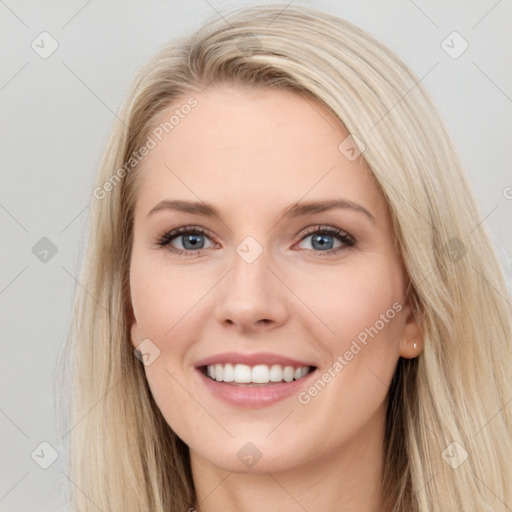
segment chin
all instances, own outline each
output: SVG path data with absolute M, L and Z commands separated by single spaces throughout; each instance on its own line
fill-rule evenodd
M 288 436 L 293 442 L 293 446 L 287 447 L 277 438 L 271 441 L 265 438 L 265 434 L 260 436 L 242 436 L 227 440 L 211 443 L 210 447 L 214 446 L 219 448 L 209 449 L 205 446 L 198 450 L 194 450 L 199 457 L 224 470 L 237 473 L 250 474 L 264 474 L 290 470 L 304 462 L 296 457 L 304 454 L 297 451 L 297 436 Z

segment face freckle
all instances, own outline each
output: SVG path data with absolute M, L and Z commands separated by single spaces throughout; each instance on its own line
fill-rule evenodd
M 404 346 L 416 328 L 405 301 L 405 277 L 394 244 L 395 237 L 385 199 L 378 191 L 361 156 L 350 160 L 338 147 L 349 135 L 323 106 L 287 91 L 220 86 L 211 86 L 197 96 L 198 106 L 154 148 L 141 166 L 136 200 L 130 281 L 133 310 L 132 342 L 150 338 L 160 355 L 144 369 L 154 397 L 167 422 L 199 458 L 228 470 L 240 471 L 237 453 L 249 439 L 264 453 L 257 471 L 285 469 L 341 452 L 362 437 L 375 446 L 382 441 L 386 394 L 399 357 L 406 356 Z M 200 360 L 228 352 L 248 354 L 267 353 L 313 363 L 316 381 L 306 375 L 303 387 L 281 400 L 259 407 L 237 406 L 220 399 L 204 383 L 205 377 L 194 365 Z M 331 201 L 338 204 L 329 209 L 313 208 L 312 204 Z M 165 245 L 158 243 L 175 230 L 179 233 Z M 202 230 L 188 233 L 178 231 L 188 227 Z M 312 390 L 317 379 L 325 384 Z

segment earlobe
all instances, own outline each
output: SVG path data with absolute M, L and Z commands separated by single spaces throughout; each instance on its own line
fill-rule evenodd
M 423 337 L 418 323 L 411 308 L 407 306 L 406 311 L 407 318 L 403 330 L 400 343 L 399 355 L 404 358 L 410 359 L 419 356 L 422 350 L 423 342 Z
M 404 344 L 401 345 L 400 356 L 407 359 L 411 359 L 419 356 L 422 350 L 420 345 L 417 341 L 411 340 L 405 340 Z

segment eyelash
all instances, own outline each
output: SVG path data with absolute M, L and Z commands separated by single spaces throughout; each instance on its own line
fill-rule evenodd
M 301 234 L 300 243 L 309 236 L 316 234 L 320 234 L 333 235 L 341 241 L 344 245 L 335 249 L 331 249 L 327 251 L 316 251 L 312 249 L 305 249 L 309 252 L 313 252 L 320 257 L 337 255 L 340 252 L 356 245 L 355 239 L 343 231 L 333 227 L 317 225 L 308 229 Z M 202 228 L 194 226 L 181 227 L 165 233 L 158 239 L 157 244 L 160 248 L 167 248 L 168 251 L 179 256 L 194 256 L 204 249 L 190 250 L 184 250 L 172 248 L 170 244 L 176 237 L 191 234 L 200 234 L 211 238 L 206 231 Z

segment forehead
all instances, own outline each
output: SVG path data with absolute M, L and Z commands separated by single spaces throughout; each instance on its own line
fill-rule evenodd
M 217 85 L 193 95 L 198 104 L 180 116 L 179 122 L 166 130 L 139 168 L 140 175 L 137 205 L 147 211 L 157 202 L 168 196 L 197 200 L 203 199 L 213 203 L 235 203 L 241 208 L 258 205 L 267 207 L 277 201 L 276 206 L 284 207 L 303 198 L 310 200 L 332 198 L 339 195 L 355 201 L 379 202 L 378 192 L 369 176 L 363 157 L 350 161 L 338 147 L 350 135 L 340 122 L 318 101 L 284 90 Z M 190 95 L 177 101 L 159 116 L 155 126 L 164 126 Z

